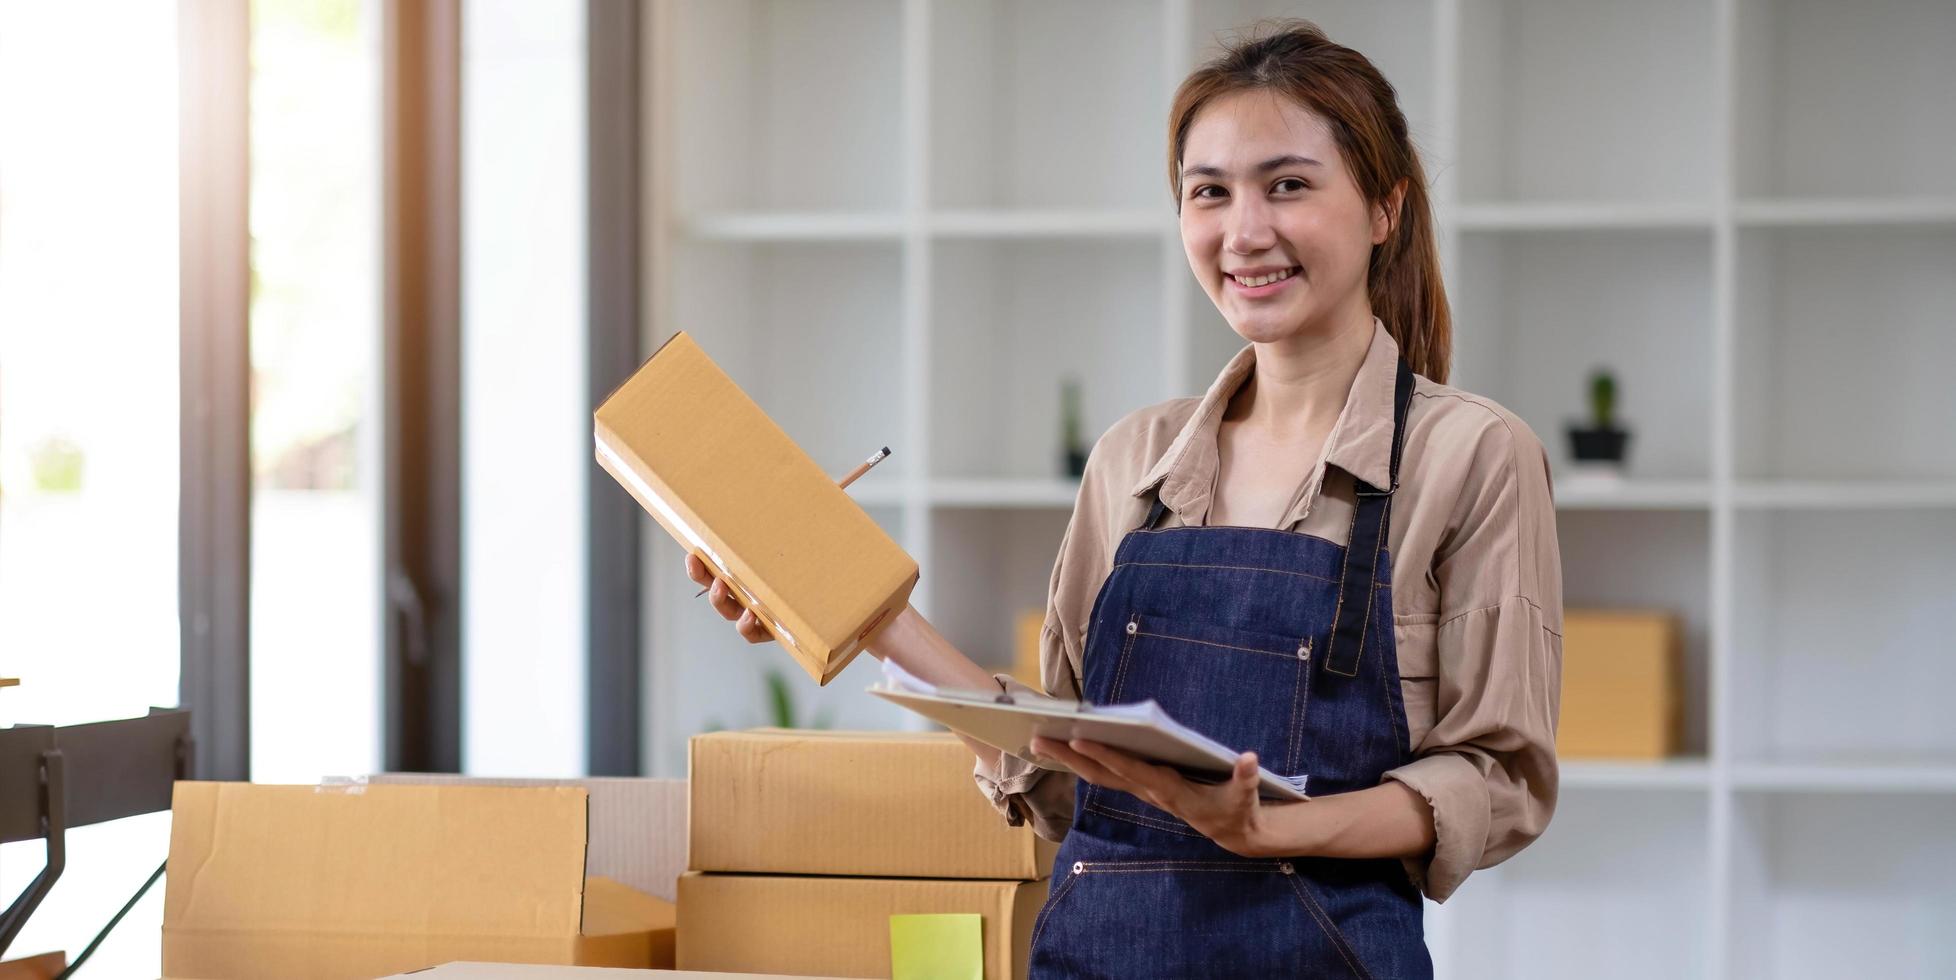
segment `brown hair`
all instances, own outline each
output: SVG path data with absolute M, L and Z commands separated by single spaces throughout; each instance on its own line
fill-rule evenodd
M 1212 99 L 1242 91 L 1270 90 L 1325 118 L 1359 188 L 1369 202 L 1382 203 L 1402 178 L 1407 184 L 1399 214 L 1386 241 L 1372 249 L 1368 273 L 1368 295 L 1373 308 L 1415 373 L 1445 384 L 1451 356 L 1451 314 L 1443 285 L 1426 180 L 1393 87 L 1364 55 L 1329 40 L 1320 28 L 1306 20 L 1261 21 L 1246 35 L 1227 44 L 1223 53 L 1195 70 L 1178 86 L 1169 117 L 1169 182 L 1180 213 L 1180 173 L 1185 142 L 1195 117 Z

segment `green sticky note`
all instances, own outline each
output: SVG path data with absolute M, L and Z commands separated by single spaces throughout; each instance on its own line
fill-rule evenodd
M 892 980 L 983 980 L 982 915 L 968 914 L 899 914 L 890 916 Z

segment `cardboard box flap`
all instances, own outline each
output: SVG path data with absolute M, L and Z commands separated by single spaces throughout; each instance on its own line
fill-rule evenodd
M 675 335 L 594 412 L 594 432 L 599 460 L 676 537 L 723 570 L 756 601 L 787 647 L 825 682 L 847 662 L 846 656 L 828 664 L 829 643 L 854 653 L 852 642 L 875 627 L 879 602 L 907 588 L 917 575 L 917 563 L 683 332 Z
M 585 791 L 574 788 L 507 789 L 451 786 L 283 786 L 181 781 L 175 787 L 164 922 L 166 931 L 467 936 L 564 939 L 579 934 L 583 908 L 587 800 Z
M 669 902 L 676 897 L 676 882 L 686 863 L 687 781 L 683 779 L 658 779 L 635 777 L 589 777 L 570 779 L 465 776 L 453 774 L 383 773 L 349 779 L 342 777 L 330 781 L 386 784 L 498 786 L 571 786 L 585 789 L 589 795 L 588 844 L 585 869 L 587 878 L 604 876 Z
M 676 906 L 671 902 L 665 901 L 605 877 L 598 876 L 586 879 L 582 935 L 595 938 L 673 928 L 676 922 Z

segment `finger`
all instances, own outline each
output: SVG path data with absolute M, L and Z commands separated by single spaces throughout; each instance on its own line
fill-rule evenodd
M 744 611 L 736 621 L 737 632 L 751 643 L 761 643 L 770 641 L 774 638 L 759 621 L 757 616 L 751 611 Z
M 730 593 L 730 588 L 725 580 L 716 579 L 708 591 L 708 597 L 714 608 L 724 619 L 731 621 L 737 620 L 744 612 L 744 608 Z
M 1088 756 L 1083 755 L 1057 740 L 1042 739 L 1046 746 L 1042 751 L 1087 781 L 1103 787 L 1132 793 L 1138 789 Z
M 1253 752 L 1244 752 L 1236 760 L 1230 784 L 1239 802 L 1246 804 L 1254 803 L 1258 793 L 1259 776 L 1257 755 Z
M 713 581 L 713 577 L 704 562 L 696 555 L 690 553 L 686 555 L 685 564 L 687 575 L 694 582 L 703 585 L 708 585 Z
M 1162 805 L 1168 798 L 1161 785 L 1144 770 L 1150 767 L 1131 756 L 1100 743 L 1087 740 L 1076 740 L 1070 743 L 1072 750 L 1088 758 L 1095 767 L 1112 775 L 1121 785 L 1122 789 L 1158 806 Z
M 1129 754 L 1102 744 L 1085 740 L 1075 740 L 1073 747 L 1128 782 L 1142 787 L 1145 798 L 1159 806 L 1175 799 L 1184 787 L 1184 781 L 1180 775 L 1164 767 L 1149 763 Z

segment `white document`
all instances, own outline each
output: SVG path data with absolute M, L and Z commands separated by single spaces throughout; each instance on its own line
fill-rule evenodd
M 1174 767 L 1193 780 L 1213 783 L 1228 780 L 1239 753 L 1175 721 L 1153 700 L 1117 705 L 1095 705 L 1034 695 L 1012 697 L 1002 693 L 946 689 L 924 682 L 887 659 L 883 661 L 884 681 L 869 688 L 869 693 L 912 710 L 951 729 L 1047 769 L 1069 771 L 1058 762 L 1033 760 L 1030 742 L 1035 735 L 1063 741 L 1079 738 L 1102 743 L 1153 762 Z M 1306 801 L 1306 775 L 1283 777 L 1260 767 L 1259 778 L 1260 796 L 1273 799 Z

